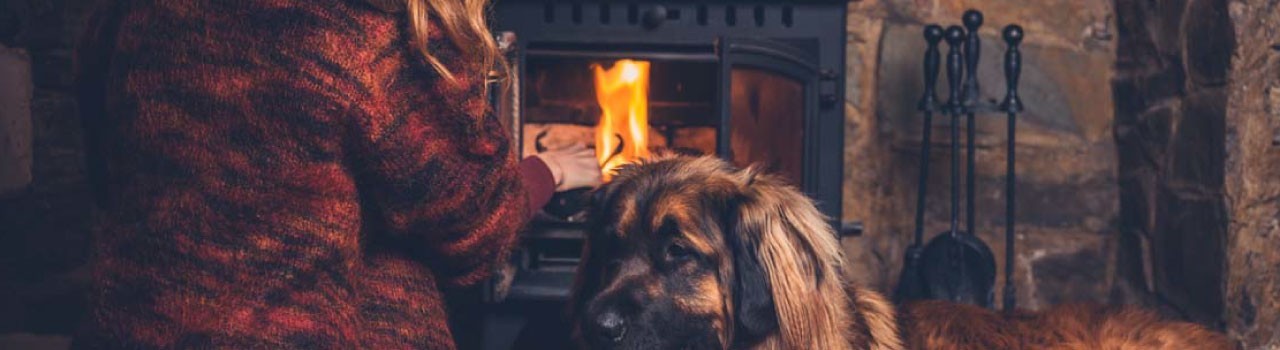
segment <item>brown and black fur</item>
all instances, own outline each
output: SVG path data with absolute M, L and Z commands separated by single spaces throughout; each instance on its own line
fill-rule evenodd
M 941 301 L 926 301 L 909 304 L 902 308 L 899 322 L 902 326 L 904 340 L 914 349 L 1047 349 L 1070 350 L 1168 349 L 1234 349 L 1224 336 L 1191 323 L 1165 320 L 1153 313 L 1142 309 L 1106 307 L 1093 304 L 1063 304 L 1042 312 L 1020 312 L 1008 316 L 978 307 Z
M 900 348 L 896 339 L 891 308 L 878 294 L 847 289 L 841 278 L 839 246 L 820 213 L 807 199 L 777 178 L 750 170 L 736 170 L 716 158 L 667 158 L 624 169 L 599 192 L 572 306 L 578 338 L 590 348 L 649 349 L 712 349 L 737 348 L 796 349 Z M 626 322 L 626 330 L 621 337 L 612 337 L 597 321 L 612 312 Z
M 576 337 L 584 347 L 599 349 L 1164 349 L 1230 349 L 1223 336 L 1188 323 L 1163 321 L 1147 311 L 1078 305 L 1007 316 L 984 309 L 944 302 L 911 303 L 897 310 L 878 293 L 854 286 L 843 280 L 841 251 L 836 237 L 811 201 L 780 179 L 748 169 L 738 170 L 715 158 L 663 158 L 622 169 L 612 182 L 599 190 L 571 307 Z

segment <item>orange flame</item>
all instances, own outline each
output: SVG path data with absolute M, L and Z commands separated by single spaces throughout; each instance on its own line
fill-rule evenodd
M 594 73 L 597 99 L 602 111 L 596 130 L 596 152 L 606 181 L 611 178 L 613 170 L 622 165 L 650 157 L 648 141 L 649 129 L 647 118 L 650 62 L 625 59 L 618 61 L 608 70 L 597 64 L 591 66 Z

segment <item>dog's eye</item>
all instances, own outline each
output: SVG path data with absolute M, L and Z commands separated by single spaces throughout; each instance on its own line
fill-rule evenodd
M 694 251 L 678 243 L 670 243 L 666 249 L 666 255 L 672 260 L 684 260 L 693 258 L 695 255 Z

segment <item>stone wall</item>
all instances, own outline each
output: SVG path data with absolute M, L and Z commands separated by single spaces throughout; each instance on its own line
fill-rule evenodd
M 30 108 L 32 129 L 32 182 L 23 189 L 0 194 L 0 311 L 0 333 L 15 331 L 66 333 L 71 331 L 82 312 L 81 290 L 84 286 L 84 274 L 76 270 L 85 262 L 90 226 L 90 194 L 83 175 L 83 148 L 80 123 L 73 94 L 72 50 L 76 35 L 80 32 L 92 0 L 52 0 L 46 1 L 0 0 L 0 32 L 6 32 L 5 44 L 25 49 L 31 57 L 34 92 Z
M 1021 306 L 1035 308 L 1070 300 L 1139 304 L 1226 331 L 1246 349 L 1280 348 L 1280 221 L 1280 114 L 1280 2 L 1273 0 L 1106 0 L 1021 2 L 1013 1 L 866 0 L 849 4 L 845 220 L 865 220 L 866 234 L 844 242 L 854 265 L 850 273 L 861 282 L 888 291 L 895 285 L 904 247 L 910 242 L 921 123 L 913 107 L 922 87 L 920 70 L 922 25 L 929 23 L 955 24 L 965 8 L 984 10 L 982 98 L 998 98 L 1004 85 L 996 65 L 1003 46 L 995 35 L 1001 26 L 1015 21 L 1028 29 L 1022 90 L 1030 112 L 1018 126 L 1018 253 L 1015 279 Z M 1004 123 L 1000 118 L 980 118 L 978 126 L 978 234 L 1001 255 Z M 949 154 L 936 151 L 932 158 L 926 232 L 933 234 L 946 229 Z M 935 151 L 948 145 L 946 123 L 935 121 Z
M 1119 220 L 1116 147 L 1112 134 L 1113 115 L 1110 88 L 1114 63 L 1113 5 L 1106 0 L 1020 2 L 1016 1 L 866 0 L 849 4 L 846 170 L 844 220 L 864 220 L 867 233 L 844 243 L 854 265 L 851 275 L 866 284 L 889 292 L 896 283 L 904 249 L 911 239 L 920 148 L 921 116 L 914 108 L 922 89 L 923 26 L 930 23 L 959 24 L 960 15 L 969 7 L 985 12 L 986 20 L 980 31 L 984 49 L 979 74 L 982 100 L 1003 98 L 1004 79 L 1000 64 L 1005 49 L 998 32 L 1007 24 L 1018 23 L 1026 29 L 1021 91 L 1028 109 L 1018 122 L 1016 255 L 1015 278 L 1020 306 L 1034 309 L 1066 301 L 1111 301 L 1112 290 L 1128 290 L 1116 282 L 1116 240 Z M 1006 123 L 1003 114 L 977 117 L 977 232 L 998 257 L 1003 255 Z M 935 117 L 926 218 L 926 236 L 945 231 L 949 222 L 949 118 Z M 996 259 L 1001 271 L 1004 259 Z
M 1116 138 L 1120 146 L 1124 256 L 1145 256 L 1135 261 L 1129 278 L 1144 284 L 1184 315 L 1206 324 L 1224 329 L 1246 349 L 1280 347 L 1280 246 L 1275 239 L 1280 232 L 1280 126 L 1280 34 L 1280 5 L 1275 1 L 1190 0 L 1157 2 L 1118 1 L 1120 45 L 1115 86 L 1117 119 Z
M 1224 30 L 1234 33 L 1237 45 L 1233 52 L 1230 72 L 1226 76 L 1225 183 L 1226 210 L 1229 220 L 1226 242 L 1225 284 L 1221 292 L 1225 294 L 1225 320 L 1230 336 L 1248 349 L 1280 348 L 1280 0 L 1236 0 L 1226 4 L 1232 25 Z
M 1188 317 L 1220 329 L 1223 306 L 1222 283 L 1228 215 L 1224 195 L 1224 173 L 1227 77 L 1234 40 L 1225 1 L 1214 0 L 1153 2 L 1132 0 L 1116 2 L 1119 33 L 1117 76 L 1114 84 L 1116 123 L 1115 139 L 1119 145 L 1122 216 L 1121 229 L 1122 256 L 1129 257 L 1125 278 L 1146 287 Z
M 1224 329 L 1246 349 L 1280 348 L 1280 244 L 1276 239 L 1280 234 L 1280 171 L 1280 52 L 1280 3 L 1271 1 L 1190 0 L 1186 1 L 1117 1 L 1119 32 L 1117 76 L 1114 86 L 1117 118 L 1116 139 L 1119 145 L 1122 220 L 1121 256 L 1132 256 L 1126 278 L 1144 285 L 1183 314 L 1203 323 Z

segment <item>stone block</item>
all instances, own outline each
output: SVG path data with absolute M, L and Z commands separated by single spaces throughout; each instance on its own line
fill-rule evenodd
M 1150 7 L 1153 2 L 1138 0 L 1119 0 L 1114 2 L 1115 8 L 1116 25 L 1118 34 L 1116 50 L 1117 60 L 1117 67 L 1121 70 L 1128 70 L 1148 65 L 1147 61 L 1158 56 L 1156 47 L 1152 40 L 1148 23 L 1152 17 Z
M 1149 73 L 1138 78 L 1142 100 L 1149 106 L 1157 105 L 1169 99 L 1180 98 L 1186 93 L 1186 76 L 1181 59 L 1177 56 L 1161 56 L 1159 63 Z
M 1135 172 L 1150 171 L 1157 169 L 1164 169 L 1168 163 L 1168 149 L 1171 142 L 1173 126 L 1180 120 L 1181 112 L 1180 103 L 1163 106 L 1142 114 L 1135 120 L 1125 123 L 1117 123 L 1115 136 L 1119 160 L 1119 171 L 1123 175 Z
M 1182 55 L 1182 23 L 1187 5 L 1187 0 L 1162 0 L 1146 3 L 1150 7 L 1147 26 L 1150 30 L 1152 40 L 1156 47 L 1162 55 Z
M 1119 181 L 1119 190 L 1120 206 L 1119 210 L 1120 226 L 1123 230 L 1137 230 L 1144 233 L 1152 232 L 1154 223 L 1152 219 L 1155 217 L 1155 194 L 1156 178 L 1153 171 L 1147 171 L 1122 177 Z
M 1037 298 L 1040 302 L 1051 305 L 1073 302 L 1104 300 L 1106 291 L 1099 282 L 1107 280 L 1107 269 L 1108 261 L 1105 253 L 1095 246 L 1072 252 L 1043 256 L 1034 260 L 1030 263 L 1036 286 Z
M 1185 73 L 1180 59 L 1176 57 L 1165 57 L 1154 61 L 1151 65 L 1138 70 L 1127 72 L 1116 79 L 1112 84 L 1113 91 L 1112 95 L 1115 103 L 1116 122 L 1123 125 L 1132 123 L 1143 113 L 1153 108 L 1160 108 L 1165 105 L 1182 98 L 1185 94 Z
M 1082 228 L 1096 232 L 1102 231 L 1103 227 L 1089 227 L 1110 225 L 1117 212 L 1116 189 L 1116 180 L 1108 176 L 1100 176 L 1073 182 L 1038 182 L 1033 179 L 1020 179 L 1015 183 L 1016 189 L 1015 211 L 1017 224 L 1059 229 Z M 1005 221 L 1005 201 L 1007 194 L 1004 187 L 1005 181 L 1004 177 L 980 177 L 976 185 L 978 195 L 975 199 L 975 221 L 980 226 L 1004 227 Z
M 1187 13 L 1195 15 L 1185 16 L 1182 27 L 1188 71 L 1194 83 L 1203 86 L 1219 86 L 1226 83 L 1232 53 L 1235 47 L 1234 31 L 1227 7 L 1227 1 L 1217 0 L 1192 0 L 1188 5 Z
M 1136 228 L 1121 228 L 1116 240 L 1115 265 L 1115 283 L 1111 291 L 1111 301 L 1126 304 L 1146 304 L 1151 301 L 1151 292 L 1154 288 L 1153 283 L 1150 236 L 1147 231 Z
M 1024 119 L 1033 123 L 1038 122 L 1066 131 L 1072 131 L 1083 137 L 1086 142 L 1099 142 L 1112 137 L 1113 104 L 1109 90 L 1114 59 L 1110 53 L 1090 52 L 1063 49 L 1041 48 L 1030 44 L 1025 50 L 1023 74 L 1020 92 L 1029 111 Z M 1048 81 L 1027 80 L 1028 73 L 1041 68 Z M 993 69 L 991 75 L 1002 79 L 1003 75 Z M 1005 84 L 1001 83 L 988 86 L 1003 88 Z M 1044 86 L 1038 84 L 1052 84 L 1056 89 Z M 1061 99 L 1064 104 L 1059 105 L 1056 99 Z M 1070 118 L 1065 120 L 1058 115 L 1064 115 Z M 1053 96 L 1055 92 L 1062 95 Z
M 1141 120 L 1136 129 L 1138 137 L 1145 143 L 1152 144 L 1154 148 L 1163 148 L 1170 144 L 1175 124 L 1182 120 L 1182 105 L 1181 101 L 1174 101 L 1178 102 L 1150 110 L 1142 115 Z
M 1280 199 L 1280 140 L 1280 80 L 1280 55 L 1280 2 L 1263 0 L 1231 1 L 1228 8 L 1238 45 L 1233 50 L 1230 76 L 1227 82 L 1229 101 L 1227 112 L 1227 175 L 1225 196 L 1229 204 L 1230 226 L 1227 253 L 1226 311 L 1224 315 L 1230 337 L 1245 349 L 1280 349 Z
M 1222 88 L 1204 91 L 1191 95 L 1184 101 L 1181 119 L 1177 123 L 1170 145 L 1170 176 L 1173 181 L 1192 186 L 1201 186 L 1217 191 L 1221 190 L 1224 179 L 1226 148 L 1226 95 Z
M 1090 231 L 1083 228 L 1056 229 L 1042 228 L 1031 225 L 1018 225 L 1015 229 L 1015 265 L 1012 273 L 1017 294 L 1018 307 L 1033 310 L 1043 309 L 1065 301 L 1085 301 L 1102 302 L 1106 300 L 1106 292 L 1111 282 L 1110 266 L 1113 262 L 1107 249 L 1112 236 L 1111 231 Z M 979 237 L 988 244 L 997 257 L 996 264 L 1001 277 L 997 277 L 997 285 L 1003 286 L 1005 244 L 1002 227 L 978 228 Z M 997 288 L 997 300 L 1002 300 L 1001 288 Z
M 922 94 L 924 87 L 922 65 L 926 45 L 922 37 L 923 27 L 916 25 L 908 25 L 886 22 L 880 42 L 876 70 L 876 114 L 879 118 L 880 131 L 889 134 L 909 133 L 920 128 L 911 128 L 911 119 L 920 119 L 920 114 L 916 109 L 917 103 Z M 939 98 L 946 98 L 942 92 L 946 86 L 945 72 L 938 74 Z
M 1218 325 L 1224 306 L 1222 290 L 1226 252 L 1226 233 L 1228 221 L 1225 204 L 1220 197 L 1203 195 L 1204 190 L 1189 190 L 1180 187 L 1162 186 L 1160 190 L 1156 225 L 1153 242 L 1153 253 L 1156 292 L 1182 310 L 1192 319 L 1208 325 Z
M 1126 77 L 1119 77 L 1112 82 L 1112 99 L 1115 103 L 1115 122 L 1118 124 L 1129 124 L 1134 122 L 1142 112 L 1146 110 L 1147 104 L 1142 99 L 1141 91 L 1138 85 L 1137 79 Z
M 31 111 L 31 104 L 33 89 L 31 81 L 30 60 L 25 51 L 18 49 L 10 49 L 0 46 L 0 165 L 0 196 L 15 192 L 28 186 L 32 180 L 33 150 L 33 131 Z

